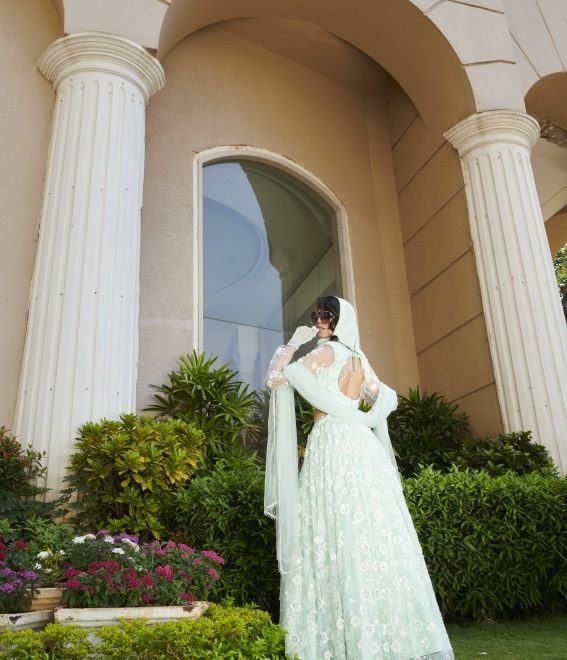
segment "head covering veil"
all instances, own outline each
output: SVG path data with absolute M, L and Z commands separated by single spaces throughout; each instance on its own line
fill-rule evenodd
M 344 398 L 338 390 L 334 393 L 320 386 L 316 378 L 306 367 L 297 362 L 284 367 L 284 373 L 289 384 L 271 391 L 268 431 L 264 509 L 266 515 L 276 520 L 278 562 L 282 574 L 293 572 L 301 563 L 298 518 L 298 478 L 297 445 L 294 398 L 293 389 L 297 390 L 316 409 L 348 422 L 361 424 L 371 428 L 385 452 L 385 460 L 390 460 L 393 469 L 397 469 L 387 427 L 387 416 L 396 407 L 397 401 L 396 393 L 382 382 L 377 398 L 370 411 L 365 413 L 345 403 Z M 367 358 L 361 350 L 356 312 L 348 301 L 338 297 L 340 308 L 339 319 L 333 333 L 339 341 L 361 359 L 363 370 L 370 369 Z
M 340 307 L 338 322 L 333 332 L 341 343 L 349 348 L 356 354 L 362 357 L 364 355 L 361 350 L 357 317 L 354 307 L 346 300 L 337 297 Z

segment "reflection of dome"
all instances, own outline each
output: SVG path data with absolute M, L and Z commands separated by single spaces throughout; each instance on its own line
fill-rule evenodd
M 204 210 L 207 220 L 204 224 L 204 245 L 208 247 L 203 259 L 204 281 L 204 294 L 208 306 L 216 305 L 228 301 L 235 292 L 237 286 L 241 294 L 245 286 L 251 286 L 270 267 L 267 243 L 263 228 L 258 226 L 248 218 L 226 205 L 206 197 L 204 197 Z

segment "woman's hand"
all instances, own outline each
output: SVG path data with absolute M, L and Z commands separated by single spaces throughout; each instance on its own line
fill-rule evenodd
M 317 328 L 314 326 L 299 326 L 295 331 L 288 343 L 288 345 L 294 346 L 296 349 L 313 339 L 317 333 Z

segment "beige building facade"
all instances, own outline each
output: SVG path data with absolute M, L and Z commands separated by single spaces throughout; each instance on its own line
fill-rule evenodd
M 552 257 L 567 240 L 567 51 L 562 37 L 567 23 L 567 8 L 561 0 L 445 0 L 323 1 L 100 0 L 0 0 L 3 96 L 0 124 L 3 145 L 0 260 L 0 422 L 48 455 L 49 485 L 58 490 L 78 424 L 146 406 L 154 384 L 161 382 L 183 353 L 215 347 L 255 385 L 266 356 L 321 294 L 333 287 L 357 305 L 364 348 L 381 378 L 402 394 L 415 385 L 441 392 L 467 412 L 477 435 L 529 429 L 567 471 L 567 331 L 552 268 Z M 264 315 L 272 279 L 281 295 L 272 314 Z M 249 253 L 262 231 L 268 235 L 267 245 Z

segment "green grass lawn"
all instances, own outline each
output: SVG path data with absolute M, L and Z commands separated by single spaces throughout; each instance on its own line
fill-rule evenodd
M 567 660 L 567 615 L 558 617 L 524 622 L 474 624 L 469 627 L 448 624 L 447 629 L 453 646 L 456 660 L 473 660 L 511 658 L 525 660 Z

